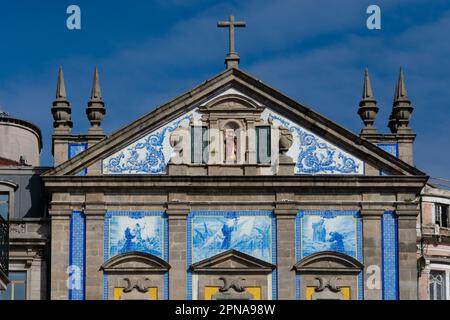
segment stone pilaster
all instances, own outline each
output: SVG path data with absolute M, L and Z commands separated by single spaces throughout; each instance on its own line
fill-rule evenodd
M 413 204 L 409 205 L 398 205 L 396 213 L 398 217 L 398 232 L 399 266 L 399 296 L 401 300 L 414 300 L 418 299 L 418 285 L 417 262 L 417 240 L 416 227 L 418 211 L 417 204 Z
M 51 300 L 68 300 L 68 289 L 67 284 L 68 276 L 67 271 L 69 264 L 69 248 L 70 226 L 70 212 L 59 212 L 51 211 L 51 257 L 51 271 L 50 275 L 51 279 Z
M 422 271 L 419 277 L 419 289 L 418 287 L 419 293 L 419 300 L 429 300 L 429 284 L 430 268 L 428 263 Z
M 86 233 L 86 248 L 85 257 L 86 261 L 85 280 L 85 300 L 103 300 L 103 273 L 100 268 L 104 261 L 104 249 L 103 245 L 104 233 L 104 217 L 107 210 L 99 209 L 87 209 L 83 212 L 85 213 Z
M 36 256 L 33 260 L 30 269 L 30 277 L 31 281 L 30 286 L 30 300 L 46 300 L 47 269 L 46 271 L 47 265 L 46 260 L 41 256 Z
M 363 230 L 363 244 L 364 282 L 364 300 L 382 300 L 382 262 L 381 245 L 382 247 L 381 239 L 382 235 L 381 228 L 381 221 L 384 211 L 381 209 L 373 210 L 375 209 L 368 209 L 363 207 L 361 211 Z
M 186 256 L 187 248 L 186 244 L 187 230 L 187 217 L 189 212 L 189 208 L 181 204 L 179 205 L 170 205 L 170 203 L 166 212 L 168 216 L 169 242 L 169 263 L 171 267 L 169 271 L 169 300 L 182 300 L 186 299 L 187 287 L 186 288 L 187 276 L 187 271 Z
M 293 267 L 296 263 L 295 250 L 295 217 L 299 209 L 290 204 L 277 203 L 275 210 L 277 230 L 277 276 L 278 298 L 280 300 L 284 300 L 295 299 L 296 295 L 296 275 Z M 284 196 L 277 195 L 277 199 Z
M 412 133 L 400 134 L 399 132 L 397 135 L 398 144 L 399 158 L 412 166 L 414 165 L 413 154 L 413 145 L 416 135 Z
M 248 149 L 246 151 L 246 163 L 253 164 L 257 163 L 257 157 L 256 153 L 257 148 L 256 143 L 256 137 L 255 122 L 252 120 L 247 120 L 247 144 L 246 144 Z

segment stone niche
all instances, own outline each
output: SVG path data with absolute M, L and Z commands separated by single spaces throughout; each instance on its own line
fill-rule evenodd
M 292 145 L 292 135 L 288 130 L 275 126 L 272 122 L 261 119 L 261 115 L 265 108 L 251 99 L 239 94 L 227 94 L 215 98 L 198 107 L 198 112 L 201 116 L 199 121 L 195 122 L 191 121 L 189 129 L 180 127 L 173 132 L 170 139 L 170 143 L 173 150 L 171 159 L 168 164 L 168 175 L 255 175 L 294 174 L 294 161 L 285 154 Z M 206 137 L 201 138 L 195 145 L 207 143 L 207 160 L 202 156 L 202 162 L 196 160 L 194 164 L 191 159 L 192 136 L 190 132 L 194 127 L 207 129 Z M 263 161 L 258 161 L 257 148 L 257 132 L 259 127 L 269 128 L 270 150 L 270 158 Z M 277 172 L 279 163 L 282 168 L 281 172 Z
M 128 252 L 113 257 L 104 263 L 101 268 L 107 278 L 108 300 L 164 300 L 164 290 L 169 289 L 164 287 L 164 275 L 170 270 L 170 265 L 165 261 L 151 254 L 140 252 Z
M 363 270 L 364 266 L 357 260 L 345 254 L 332 251 L 323 251 L 308 256 L 299 261 L 294 267 L 299 276 L 300 296 L 300 300 L 358 300 L 358 277 Z
M 272 264 L 235 250 L 229 250 L 191 265 L 190 269 L 192 274 L 192 299 L 203 300 L 268 300 L 272 298 L 271 294 L 272 290 L 272 271 L 277 267 Z

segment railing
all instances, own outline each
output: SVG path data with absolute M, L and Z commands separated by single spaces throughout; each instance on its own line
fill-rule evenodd
M 8 275 L 9 253 L 9 226 L 8 221 L 4 220 L 2 216 L 0 216 L 0 271 L 1 271 L 6 275 Z

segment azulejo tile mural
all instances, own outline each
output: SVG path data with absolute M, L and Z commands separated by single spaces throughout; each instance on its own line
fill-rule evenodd
M 362 242 L 362 221 L 358 211 L 328 211 L 306 211 L 300 210 L 296 218 L 296 259 L 298 261 L 312 254 L 324 251 L 334 251 L 346 254 L 363 263 Z M 358 275 L 358 295 L 359 299 L 363 299 L 363 274 Z M 297 274 L 297 300 L 300 296 L 300 291 L 299 277 Z
M 201 214 L 195 215 L 192 219 L 192 262 L 194 263 L 228 250 L 233 249 L 243 252 L 268 262 L 272 262 L 271 249 L 272 241 L 271 237 L 272 233 L 272 218 L 268 215 L 242 215 L 235 212 L 227 212 L 219 215 L 207 214 L 203 215 Z
M 167 217 L 164 212 L 107 212 L 105 216 L 104 235 L 104 262 L 116 255 L 132 251 L 137 251 L 152 254 L 168 262 L 168 228 Z M 108 277 L 104 273 L 103 280 L 103 294 L 104 300 L 108 300 Z M 168 300 L 168 273 L 164 273 L 164 298 Z
M 189 267 L 192 264 L 208 258 L 231 249 L 239 251 L 276 265 L 276 222 L 275 217 L 271 211 L 191 211 L 188 217 L 187 234 L 187 263 Z M 271 297 L 276 300 L 276 271 L 275 269 L 269 277 L 272 288 Z M 192 299 L 192 274 L 188 270 L 187 288 L 188 286 L 188 299 Z
M 348 211 L 300 211 L 297 217 L 297 232 L 299 236 L 297 240 L 297 248 L 299 255 L 299 260 L 307 256 L 322 251 L 334 251 L 343 253 L 358 259 L 361 254 L 359 246 L 359 237 L 361 220 L 360 220 L 358 212 Z
M 108 212 L 105 221 L 105 260 L 106 260 L 116 255 L 132 251 L 136 251 L 148 253 L 167 260 L 166 254 L 166 240 L 167 236 L 166 223 L 163 212 Z
M 118 151 L 103 160 L 102 165 L 103 174 L 165 174 L 167 164 L 170 159 L 172 149 L 169 142 L 171 133 L 179 127 L 187 127 L 192 119 L 199 117 L 196 112 L 191 112 L 169 123 L 157 130 L 149 133 L 139 139 L 121 150 Z
M 263 113 L 262 117 L 266 120 L 282 126 L 290 130 L 293 134 L 294 139 L 293 144 L 288 153 L 294 160 L 296 164 L 295 171 L 296 174 L 341 174 L 352 175 L 350 174 L 360 175 L 364 174 L 364 162 L 342 150 L 327 141 L 272 111 L 266 109 Z

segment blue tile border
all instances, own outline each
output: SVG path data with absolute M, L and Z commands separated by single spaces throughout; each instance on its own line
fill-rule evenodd
M 363 246 L 362 223 L 362 219 L 360 213 L 357 211 L 333 210 L 299 210 L 296 216 L 295 221 L 295 254 L 297 262 L 304 258 L 301 251 L 301 227 L 302 219 L 306 215 L 315 215 L 332 217 L 335 216 L 345 216 L 352 215 L 356 220 L 356 231 L 357 241 L 356 245 L 357 249 L 356 256 L 355 258 L 363 264 Z M 363 272 L 358 275 L 358 299 L 363 300 L 364 295 L 364 291 Z M 300 300 L 301 295 L 300 290 L 300 275 L 296 272 L 296 299 Z
M 68 146 L 68 157 L 69 161 L 71 159 L 82 152 L 83 152 L 88 149 L 88 144 L 86 143 L 69 143 Z M 85 168 L 76 174 L 78 176 L 85 176 L 87 173 L 87 168 Z
M 381 223 L 382 241 L 382 300 L 399 300 L 399 285 L 398 236 L 398 222 L 394 211 L 386 211 L 383 216 Z
M 398 158 L 399 157 L 399 153 L 398 144 L 396 143 L 381 143 L 376 145 L 378 146 L 378 147 L 394 156 Z M 380 169 L 380 171 L 379 175 L 382 176 L 386 176 L 390 175 L 390 174 L 382 169 Z
M 104 251 L 104 262 L 110 259 L 109 254 L 109 220 L 114 216 L 138 217 L 145 216 L 152 216 L 161 217 L 163 220 L 164 235 L 163 256 L 164 261 L 168 261 L 169 256 L 169 252 L 168 217 L 164 211 L 109 211 L 105 214 L 104 229 L 104 237 L 103 241 Z M 164 275 L 164 299 L 169 299 L 169 274 L 167 271 Z M 108 301 L 108 279 L 106 273 L 103 276 L 103 299 Z
M 79 268 L 81 277 L 80 281 L 81 289 L 72 289 L 68 288 L 68 300 L 85 300 L 85 283 L 86 261 L 85 257 L 86 251 L 86 227 L 85 218 L 84 214 L 80 211 L 73 211 L 70 220 L 69 254 L 69 264 L 70 268 L 75 267 Z
M 256 211 L 252 210 L 248 211 L 241 211 L 228 210 L 224 211 L 190 211 L 187 218 L 187 227 L 186 238 L 187 246 L 186 261 L 187 283 L 187 300 L 192 300 L 192 274 L 190 270 L 190 267 L 192 263 L 192 220 L 196 215 L 209 216 L 223 216 L 229 213 L 231 213 L 237 216 L 269 216 L 271 220 L 272 235 L 271 240 L 271 248 L 272 252 L 271 259 L 272 259 L 271 263 L 275 265 L 277 264 L 276 229 L 276 217 L 273 213 L 273 211 Z M 272 300 L 277 300 L 277 269 L 272 271 Z

